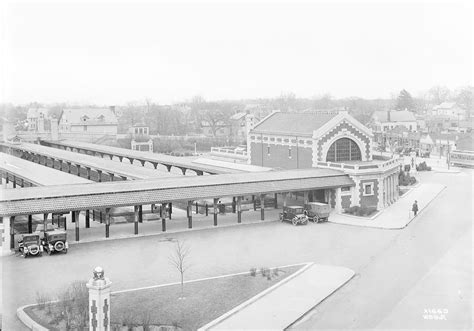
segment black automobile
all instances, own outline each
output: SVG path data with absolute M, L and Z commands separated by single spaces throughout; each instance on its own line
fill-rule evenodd
M 19 247 L 19 251 L 22 255 L 25 258 L 29 256 L 41 256 L 43 252 L 43 248 L 40 244 L 40 236 L 37 234 L 24 234 L 21 239 L 18 240 Z
M 65 231 L 59 230 L 52 231 L 48 231 L 44 232 L 44 236 L 42 244 L 46 252 L 50 255 L 54 252 L 60 252 L 67 253 L 68 249 L 67 234 Z

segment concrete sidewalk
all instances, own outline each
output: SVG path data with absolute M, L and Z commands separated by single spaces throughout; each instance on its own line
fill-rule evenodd
M 427 184 L 421 184 L 403 195 L 397 202 L 386 208 L 376 217 L 372 219 L 362 217 L 358 217 L 335 213 L 330 216 L 329 222 L 340 224 L 378 228 L 387 229 L 401 229 L 407 226 L 415 217 L 411 209 L 415 200 L 417 200 L 419 208 L 418 216 L 446 187 L 446 186 L 439 184 L 425 183 Z
M 355 273 L 348 268 L 315 264 L 311 264 L 304 269 L 274 286 L 256 297 L 251 299 L 207 325 L 198 330 L 283 330 L 292 324 L 351 279 Z

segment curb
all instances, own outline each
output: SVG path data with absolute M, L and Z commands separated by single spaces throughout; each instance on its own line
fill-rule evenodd
M 447 187 L 448 186 L 443 186 L 443 187 L 425 206 L 421 209 L 417 215 L 418 216 L 435 200 Z M 407 227 L 416 217 L 417 216 L 413 216 L 406 225 L 397 229 L 402 229 Z
M 25 309 L 29 307 L 35 306 L 37 304 L 28 304 L 30 305 L 25 305 L 18 308 L 16 312 L 17 316 L 23 324 L 31 330 L 36 331 L 49 331 L 49 330 L 33 320 L 24 310 Z
M 275 284 L 269 288 L 263 291 L 241 304 L 214 320 L 203 326 L 196 331 L 205 331 L 217 325 L 231 316 L 242 310 L 251 304 L 273 291 L 277 288 L 288 282 L 290 280 L 296 277 L 305 271 L 315 263 L 313 262 L 308 263 L 302 268 L 293 274 L 286 278 Z

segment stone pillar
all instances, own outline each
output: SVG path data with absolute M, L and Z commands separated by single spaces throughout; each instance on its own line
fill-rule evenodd
M 97 170 L 98 178 L 98 182 L 101 182 L 102 180 L 101 176 L 102 172 L 101 170 Z
M 134 234 L 137 235 L 138 235 L 138 225 L 140 216 L 139 213 L 140 211 L 139 206 L 134 206 Z
M 263 221 L 265 217 L 265 194 L 261 194 L 260 197 L 260 204 L 261 216 L 261 220 Z
M 232 197 L 232 213 L 236 213 L 236 197 Z
M 110 301 L 111 283 L 109 279 L 104 277 L 104 270 L 100 267 L 96 267 L 93 272 L 93 278 L 90 279 L 86 285 L 89 291 L 89 330 L 102 331 L 110 331 Z
M 16 178 L 17 177 L 13 176 L 13 188 L 16 188 Z
M 341 191 L 341 188 L 339 187 L 335 189 L 335 210 L 337 213 L 341 213 L 342 211 Z
M 11 254 L 11 236 L 10 234 L 11 230 L 10 217 L 3 217 L 3 223 L 2 244 L 2 254 L 3 256 Z
M 378 210 L 382 210 L 385 206 L 384 205 L 383 196 L 384 192 L 383 181 L 380 176 L 378 179 L 378 189 L 379 187 L 378 194 L 378 201 L 377 208 Z
M 14 241 L 14 224 L 15 216 L 11 216 L 10 219 L 9 226 L 10 224 L 10 233 L 9 231 L 10 239 L 10 249 L 14 249 L 15 244 Z
M 142 205 L 140 205 L 138 206 L 139 210 L 139 217 L 138 219 L 139 223 L 143 223 L 143 209 Z
M 214 198 L 213 201 L 213 212 L 214 222 L 214 226 L 217 226 L 218 222 L 217 224 L 218 207 L 217 205 L 218 201 L 218 198 Z
M 274 195 L 274 208 L 277 209 L 278 209 L 278 195 L 276 192 Z
M 91 168 L 87 167 L 86 170 L 87 175 L 87 179 L 90 180 L 91 178 Z
M 307 204 L 309 201 L 309 193 L 308 191 L 304 191 L 304 204 Z
M 193 228 L 192 227 L 192 201 L 190 201 L 192 200 L 188 201 L 187 210 L 188 226 L 189 229 Z
M 283 194 L 283 206 L 286 207 L 287 205 L 287 198 L 288 194 L 289 193 L 285 192 Z

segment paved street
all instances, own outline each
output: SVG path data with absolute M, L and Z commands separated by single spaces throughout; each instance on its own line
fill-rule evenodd
M 4 312 L 3 321 L 5 330 L 20 330 L 24 329 L 15 316 L 16 307 L 35 302 L 36 290 L 55 292 L 76 280 L 87 280 L 95 266 L 101 265 L 113 283 L 113 291 L 176 281 L 179 276 L 167 261 L 172 248 L 171 238 L 183 240 L 191 247 L 193 264 L 185 279 L 190 279 L 244 271 L 254 267 L 269 267 L 311 261 L 322 264 L 344 266 L 356 271 L 356 277 L 317 307 L 300 322 L 293 329 L 321 329 L 374 328 L 391 314 L 392 310 L 410 293 L 412 289 L 430 270 L 459 240 L 462 236 L 471 231 L 472 213 L 471 170 L 463 170 L 458 174 L 433 173 L 421 173 L 417 176 L 423 181 L 440 183 L 448 186 L 429 207 L 404 230 L 385 230 L 326 223 L 295 227 L 287 223 L 274 222 L 180 233 L 74 245 L 66 255 L 44 256 L 40 258 L 22 259 L 17 256 L 3 257 L 3 298 Z M 454 299 L 448 308 L 453 312 L 462 307 Z M 415 296 L 421 311 L 427 306 L 422 297 Z M 471 290 L 464 287 L 460 288 L 465 298 L 470 296 Z M 414 318 L 412 328 L 418 328 Z M 470 259 L 458 263 L 472 263 Z M 453 281 L 449 278 L 442 281 Z

